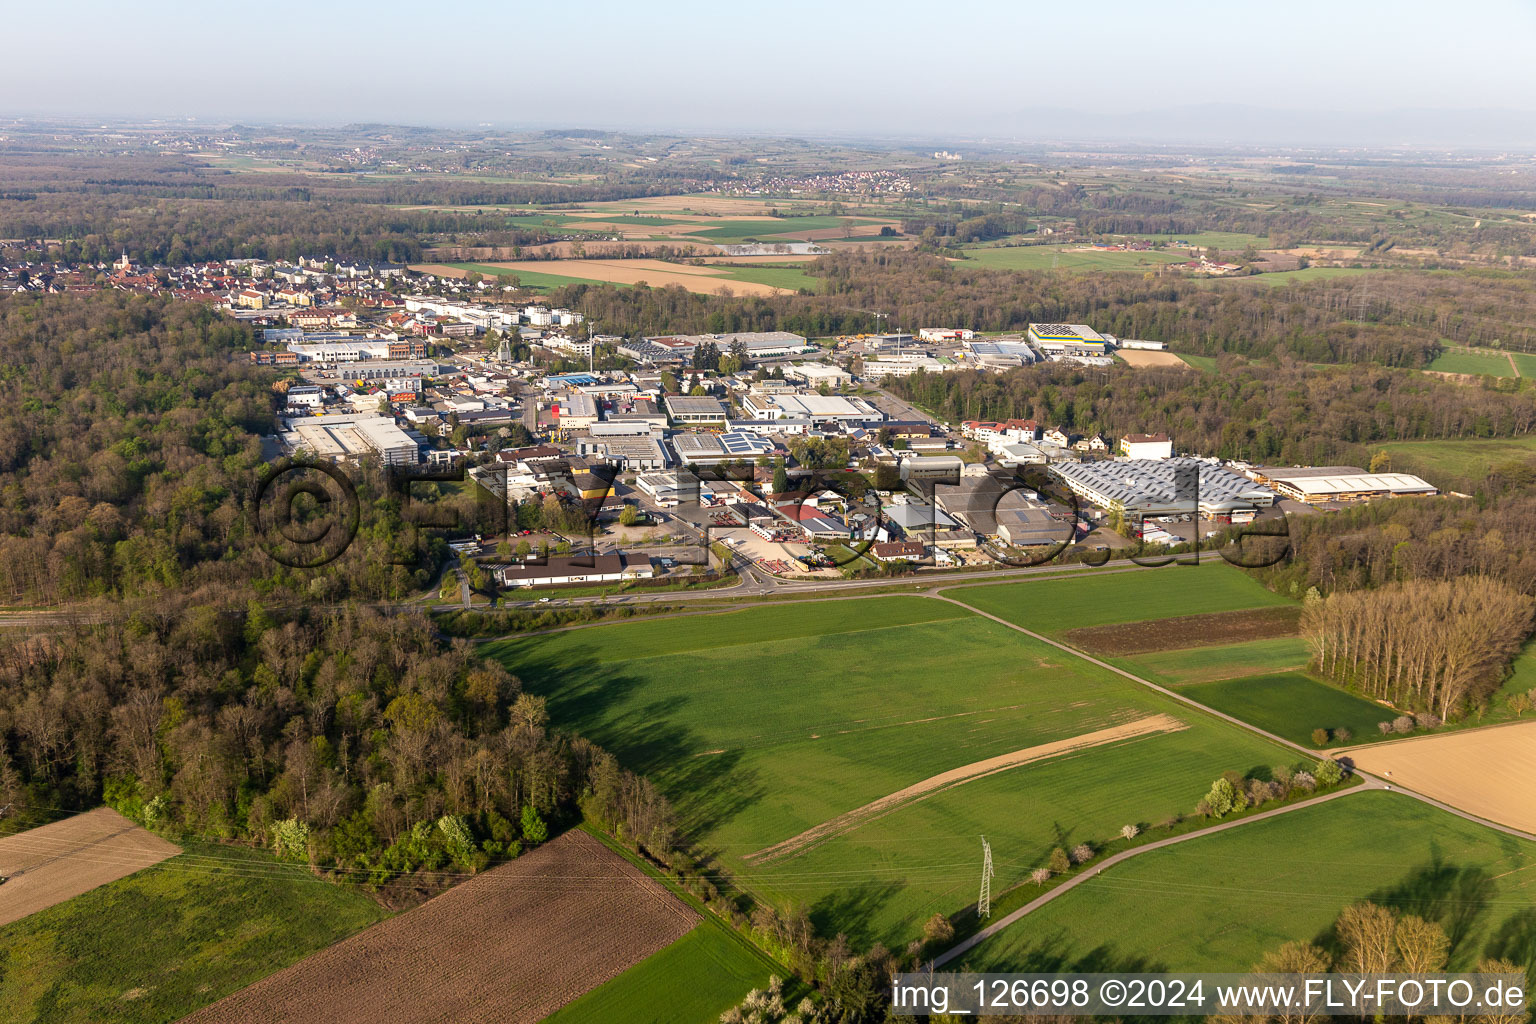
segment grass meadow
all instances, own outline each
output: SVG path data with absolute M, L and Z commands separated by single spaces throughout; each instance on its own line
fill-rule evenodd
M 1328 729 L 1332 735 L 1342 728 L 1348 730 L 1356 743 L 1378 737 L 1377 723 L 1395 717 L 1397 713 L 1362 697 L 1312 679 L 1298 671 L 1281 673 L 1193 684 L 1180 688 L 1181 693 L 1207 706 L 1234 716 L 1293 742 L 1312 747 L 1311 732 L 1317 728 Z M 1326 741 L 1322 748 L 1341 745 L 1345 740 Z
M 13 1024 L 96 1024 L 103 1021 L 130 1024 L 175 1020 L 384 918 L 388 914 L 362 893 L 317 879 L 302 867 L 277 863 L 267 852 L 183 842 L 185 853 L 0 928 L 0 1019 Z
M 1305 641 L 1299 637 L 1278 637 L 1225 645 L 1145 653 L 1113 659 L 1115 663 L 1153 682 L 1172 687 L 1303 668 L 1311 656 Z
M 788 973 L 782 968 L 775 968 L 766 957 L 708 917 L 681 938 L 607 982 L 581 996 L 545 1019 L 544 1024 L 585 1024 L 596 1020 L 609 1024 L 713 1024 L 753 988 L 766 988 L 771 975 Z
M 1438 477 L 1481 479 L 1489 475 L 1493 467 L 1508 463 L 1528 463 L 1536 459 L 1536 435 L 1513 438 L 1449 440 L 1386 443 L 1379 445 L 1391 456 L 1393 470 L 1421 474 L 1435 484 Z
M 1457 346 L 1446 346 L 1445 350 L 1426 368 L 1432 371 L 1502 377 L 1512 377 L 1518 375 L 1508 356 L 1503 353 Z
M 627 766 L 650 777 L 675 805 L 685 834 L 744 888 L 777 903 L 805 905 L 824 934 L 845 931 L 855 943 L 905 944 L 931 914 L 956 912 L 974 898 L 981 833 L 992 839 L 1000 887 L 1019 881 L 1058 845 L 1111 838 L 1125 823 L 1154 823 L 1191 809 L 1223 769 L 1245 771 L 1297 760 L 1292 753 L 948 602 L 896 596 L 792 604 L 671 620 L 626 623 L 497 641 L 489 647 L 535 693 L 549 697 L 552 720 L 607 747 Z M 784 860 L 754 865 L 748 855 L 934 775 L 991 757 L 1158 714 L 1167 713 L 1188 727 L 1180 731 L 1129 739 L 1012 769 L 930 795 Z M 1107 577 L 1070 581 L 1088 591 L 1084 606 L 1129 585 Z M 1222 593 L 1247 579 L 1217 572 Z M 1069 602 L 1066 591 L 1050 590 L 1049 603 Z
M 964 249 L 964 253 L 970 262 L 988 269 L 1007 270 L 1035 270 L 1050 269 L 1075 270 L 1110 270 L 1143 271 L 1167 264 L 1184 261 L 1189 258 L 1186 251 L 1121 251 L 1079 250 L 1075 247 L 1062 247 L 1051 245 L 1030 245 L 1002 247 L 994 246 Z
M 969 586 L 946 590 L 946 595 L 1032 630 L 1052 635 L 1074 628 L 1243 609 L 1285 605 L 1293 603 L 1269 591 L 1253 579 L 1212 555 L 1200 564 L 1187 566 L 1173 565 L 1151 570 L 1089 572 L 1063 579 Z
M 1500 834 L 1395 792 L 1361 791 L 1339 799 L 1142 855 L 1086 882 L 978 946 L 956 970 L 1017 971 L 1197 970 L 1242 971 L 1256 964 L 1265 953 L 1288 941 L 1316 941 L 1328 947 L 1332 922 L 1346 905 L 1365 898 L 1440 922 L 1451 939 L 1451 970 L 1470 970 L 1483 955 L 1499 955 L 1536 968 L 1536 845 Z

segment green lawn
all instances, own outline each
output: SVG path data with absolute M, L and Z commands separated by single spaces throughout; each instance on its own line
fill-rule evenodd
M 1217 368 L 1217 357 L 1181 353 L 1177 353 L 1182 360 L 1199 370 L 1206 373 L 1215 373 Z
M 1466 374 L 1489 375 L 1499 377 L 1511 377 L 1517 375 L 1506 354 L 1457 346 L 1448 346 L 1427 368 L 1432 371 Z
M 766 988 L 774 969 L 766 957 L 713 921 L 705 920 L 679 939 L 613 979 L 588 992 L 545 1019 L 546 1024 L 583 1024 L 597 1020 L 607 1024 L 714 1024 L 723 1012 L 738 1004 L 752 988 Z M 781 968 L 777 972 L 781 977 L 789 973 Z
M 1236 717 L 1296 743 L 1311 745 L 1310 733 L 1316 728 L 1335 730 L 1347 727 L 1356 743 L 1378 737 L 1377 722 L 1395 717 L 1397 713 L 1366 699 L 1312 679 L 1299 671 L 1189 685 L 1180 689 L 1181 693 L 1210 707 Z M 1339 739 L 1324 746 L 1335 746 L 1345 742 Z
M 1442 475 L 1480 479 L 1489 475 L 1493 467 L 1507 463 L 1528 463 L 1536 459 L 1536 435 L 1513 438 L 1448 440 L 1385 443 L 1379 446 L 1391 455 L 1393 470 L 1424 475 L 1433 483 Z
M 1302 668 L 1310 658 L 1305 640 L 1299 637 L 1280 637 L 1225 645 L 1141 654 L 1115 659 L 1116 663 L 1153 682 L 1172 687 Z
M 1188 259 L 1187 253 L 1180 251 L 1079 251 L 1076 246 L 1032 245 L 1028 246 L 966 248 L 963 252 L 970 262 L 989 269 L 1014 270 L 1062 269 L 1067 270 L 1145 270 Z
M 301 867 L 279 864 L 266 852 L 185 842 L 183 854 L 0 928 L 0 1021 L 37 1024 L 163 1022 L 179 1018 L 382 919 L 387 913 L 361 893 L 317 879 Z
M 654 782 L 673 801 L 685 834 L 743 887 L 778 904 L 804 904 L 823 933 L 847 932 L 856 946 L 879 940 L 902 947 L 933 912 L 954 913 L 974 899 L 980 833 L 992 839 L 1000 887 L 1020 880 L 1062 842 L 1110 839 L 1127 822 L 1153 823 L 1192 809 L 1217 774 L 1297 760 L 1283 749 L 949 603 L 916 597 L 893 596 L 792 604 L 671 620 L 628 623 L 499 641 L 488 647 L 535 693 L 549 697 L 552 720 L 599 743 Z M 1050 741 L 1068 738 L 1155 713 L 1168 713 L 1187 726 L 1182 731 L 1130 739 L 995 774 L 928 796 L 801 853 L 766 865 L 750 863 L 747 855 L 944 771 Z M 1231 603 L 1240 575 L 1216 570 L 1210 600 Z M 1055 583 L 1040 582 L 1046 601 L 1062 600 Z M 1101 594 L 1104 582 L 1072 580 Z
M 1452 938 L 1451 970 L 1470 970 L 1483 955 L 1501 955 L 1536 967 L 1536 845 L 1507 837 L 1397 793 L 1364 790 L 1339 799 L 1142 855 L 1087 882 L 981 944 L 954 971 L 1246 970 L 1283 942 L 1321 940 L 1345 905 L 1367 898 L 1440 922 Z
M 1287 604 L 1292 602 L 1273 593 L 1239 570 L 1210 555 L 1198 566 L 1172 565 L 1149 571 L 1084 573 L 1063 579 L 963 587 L 946 590 L 946 595 L 1040 633 L 1059 633 L 1073 628 Z

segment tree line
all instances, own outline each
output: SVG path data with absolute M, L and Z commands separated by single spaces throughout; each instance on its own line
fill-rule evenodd
M 1445 721 L 1486 700 L 1502 684 L 1508 664 L 1532 629 L 1534 599 L 1490 577 L 1464 577 L 1450 580 L 1410 580 L 1388 584 L 1373 591 L 1337 591 L 1325 597 L 1310 595 L 1304 606 L 1301 628 L 1312 652 L 1314 667 L 1331 679 L 1400 708 L 1429 711 Z

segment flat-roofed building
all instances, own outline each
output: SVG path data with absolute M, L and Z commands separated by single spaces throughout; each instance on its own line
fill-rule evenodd
M 1397 497 L 1434 495 L 1439 493 L 1437 488 L 1415 475 L 1403 473 L 1370 473 L 1355 466 L 1289 468 L 1258 467 L 1248 473 L 1255 481 L 1272 487 L 1284 497 L 1310 504 L 1322 504 L 1332 502 L 1350 503 Z
M 664 403 L 668 415 L 673 423 L 685 424 L 724 423 L 727 417 L 726 407 L 716 398 L 705 396 L 679 396 L 666 396 Z
M 1122 435 L 1118 443 L 1119 454 L 1131 459 L 1166 459 L 1172 457 L 1173 448 L 1170 436 L 1165 433 L 1146 434 L 1140 433 Z
M 1273 506 L 1275 492 L 1213 461 L 1183 457 L 1167 459 L 1052 463 L 1048 470 L 1064 482 L 1073 492 L 1100 508 L 1136 515 L 1199 514 L 1209 517 L 1228 516 L 1234 513 Z

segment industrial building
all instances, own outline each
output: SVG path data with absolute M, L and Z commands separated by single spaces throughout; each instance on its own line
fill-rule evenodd
M 492 576 L 502 587 L 519 588 L 585 583 L 619 582 L 630 579 L 650 578 L 655 574 L 648 558 L 641 557 L 631 560 L 619 553 L 551 556 L 541 560 L 490 566 Z
M 684 424 L 711 423 L 724 423 L 727 413 L 723 403 L 712 397 L 668 396 L 663 400 L 668 415 L 673 423 Z
M 1418 476 L 1402 473 L 1370 473 L 1355 466 L 1283 468 L 1256 467 L 1247 474 L 1258 483 L 1271 487 L 1287 498 L 1313 505 L 1333 502 L 1350 503 L 1393 497 L 1435 495 L 1439 490 Z
M 1073 356 L 1104 356 L 1106 352 L 1106 340 L 1097 331 L 1085 325 L 1057 324 L 1030 324 L 1028 331 L 1029 342 L 1038 350 L 1050 357 Z
M 882 421 L 885 417 L 876 407 L 864 399 L 812 394 L 789 395 L 785 394 L 751 394 L 742 401 L 743 412 L 755 420 L 774 420 L 784 418 L 809 420 L 814 423 L 858 423 Z
M 1213 461 L 1185 457 L 1156 460 L 1133 460 L 1051 464 L 1048 471 L 1063 481 L 1076 495 L 1103 509 L 1135 515 L 1199 514 L 1212 518 L 1273 506 L 1275 492 Z
M 377 457 L 384 465 L 417 465 L 420 461 L 420 443 L 395 424 L 393 418 L 375 413 L 315 417 L 290 421 L 282 439 L 294 450 L 308 450 L 318 457 L 337 460 Z

